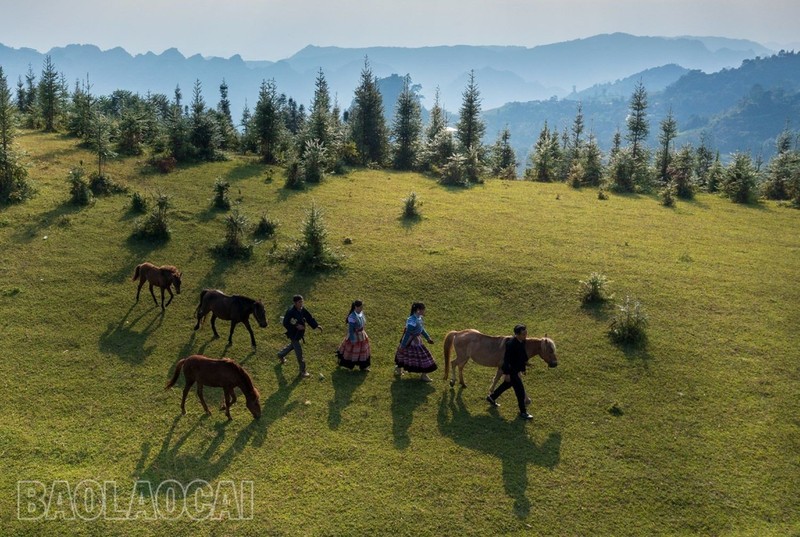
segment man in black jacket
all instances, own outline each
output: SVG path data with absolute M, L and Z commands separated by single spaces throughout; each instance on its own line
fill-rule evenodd
M 514 327 L 514 337 L 507 340 L 502 368 L 504 375 L 504 382 L 499 386 L 491 394 L 487 396 L 486 400 L 495 407 L 500 406 L 495 400 L 511 386 L 514 390 L 518 403 L 520 419 L 530 420 L 534 417 L 527 412 L 525 405 L 525 389 L 522 383 L 521 374 L 525 372 L 529 357 L 525 348 L 525 342 L 527 335 L 527 330 L 525 325 L 520 324 Z
M 281 364 L 285 363 L 285 356 L 294 349 L 300 370 L 300 377 L 305 378 L 310 376 L 306 369 L 301 343 L 304 339 L 305 328 L 307 324 L 313 329 L 322 328 L 313 317 L 309 311 L 304 308 L 304 298 L 300 295 L 293 296 L 293 304 L 286 312 L 283 318 L 283 325 L 286 330 L 286 335 L 290 341 L 285 348 L 278 352 L 277 355 L 280 360 Z

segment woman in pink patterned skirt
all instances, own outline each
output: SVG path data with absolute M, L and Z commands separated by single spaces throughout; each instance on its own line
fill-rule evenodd
M 427 374 L 436 370 L 437 366 L 430 351 L 423 345 L 422 338 L 423 336 L 429 344 L 435 343 L 424 328 L 423 318 L 425 311 L 425 305 L 420 302 L 414 302 L 411 307 L 411 313 L 406 322 L 405 329 L 400 344 L 397 349 L 395 357 L 395 375 L 403 375 L 403 370 L 422 373 L 421 380 L 428 382 L 432 381 Z
M 351 308 L 346 320 L 348 327 L 348 334 L 339 347 L 337 351 L 338 365 L 352 370 L 357 364 L 362 371 L 369 371 L 370 365 L 370 356 L 371 352 L 369 339 L 364 329 L 366 321 L 363 311 L 363 304 L 361 300 L 356 300 L 351 304 Z

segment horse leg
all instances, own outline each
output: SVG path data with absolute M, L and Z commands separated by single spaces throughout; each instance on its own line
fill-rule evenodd
M 495 376 L 490 386 L 489 391 L 490 395 L 494 390 L 498 381 L 503 375 L 503 373 L 501 368 L 497 368 Z
M 251 338 L 251 343 L 252 347 L 256 348 L 256 342 L 254 336 L 254 334 L 248 319 L 244 319 L 246 320 L 242 321 L 249 333 Z
M 164 287 L 160 288 L 161 292 L 161 305 L 162 313 L 165 309 L 164 300 L 165 296 L 164 291 Z
M 229 345 L 232 345 L 232 336 L 234 332 L 235 327 L 238 322 L 238 321 L 231 320 L 231 323 L 229 337 L 228 341 Z
M 149 283 L 149 289 L 152 297 L 156 306 L 158 306 L 158 302 L 154 293 L 154 289 L 153 291 L 154 286 L 153 283 Z
M 463 373 L 464 368 L 467 362 L 466 359 L 464 362 L 458 365 L 459 373 L 459 379 L 460 385 L 464 388 L 468 387 L 467 386 L 464 380 Z
M 231 401 L 228 399 L 229 395 L 229 389 L 225 389 L 224 400 L 225 398 L 225 408 L 224 406 L 225 413 L 229 421 L 233 420 L 232 419 L 230 412 Z M 230 389 L 231 392 L 234 389 Z
M 200 401 L 207 415 L 211 415 L 211 413 L 204 399 L 203 394 L 203 383 L 202 385 L 199 381 L 197 387 L 197 393 Z
M 230 408 L 236 401 L 235 389 L 225 389 L 222 402 L 219 410 L 225 410 L 226 406 Z
M 173 299 L 174 296 L 172 292 L 170 286 L 166 287 L 166 291 L 169 293 L 170 297 L 166 304 L 166 306 L 170 306 L 169 305 Z M 162 304 L 163 302 L 163 298 L 164 288 L 162 288 Z
M 136 297 L 136 302 L 138 303 L 140 296 L 140 292 L 142 287 L 144 286 L 145 280 L 142 278 L 139 283 L 138 285 Z
M 219 335 L 216 329 L 215 325 L 215 321 L 217 317 L 215 313 L 212 313 L 211 322 L 211 324 L 213 332 L 215 338 L 219 338 Z
M 186 384 L 183 391 L 181 405 L 182 414 L 184 415 L 186 414 L 185 407 L 185 403 L 187 395 L 194 382 L 194 381 L 187 378 L 186 380 Z

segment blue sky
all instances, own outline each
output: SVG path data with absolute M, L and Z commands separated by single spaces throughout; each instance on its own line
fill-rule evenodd
M 354 47 L 375 46 L 403 46 L 408 47 L 463 44 L 533 46 L 586 37 L 602 33 L 623 32 L 639 35 L 678 36 L 682 35 L 713 36 L 750 39 L 771 47 L 800 50 L 800 0 L 514 0 L 179 0 L 0 0 L 0 43 L 14 48 L 28 47 L 43 51 L 73 43 L 94 44 L 105 50 L 119 45 L 132 53 L 157 52 L 176 46 L 183 54 L 228 57 L 238 53 L 246 60 L 277 60 L 289 56 L 307 45 Z

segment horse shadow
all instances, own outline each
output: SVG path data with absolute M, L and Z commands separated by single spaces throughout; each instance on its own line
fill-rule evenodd
M 155 350 L 155 345 L 145 346 L 152 333 L 160 327 L 164 319 L 162 311 L 156 306 L 152 306 L 132 320 L 127 320 L 136 306 L 135 302 L 117 323 L 112 322 L 108 324 L 106 330 L 98 339 L 98 348 L 103 353 L 115 354 L 124 361 L 134 364 L 142 363 Z M 137 324 L 151 314 L 153 309 L 158 311 L 140 331 L 135 330 Z
M 413 420 L 413 413 L 416 408 L 426 402 L 428 396 L 436 390 L 428 383 L 411 379 L 406 381 L 396 377 L 391 386 L 391 410 L 393 421 L 392 429 L 395 449 L 406 449 L 410 444 L 409 429 Z
M 360 371 L 349 371 L 338 368 L 332 373 L 331 378 L 334 389 L 334 394 L 333 398 L 329 403 L 328 425 L 330 429 L 338 429 L 342 418 L 342 410 L 351 403 L 354 392 L 364 381 L 368 374 Z
M 486 414 L 474 415 L 470 414 L 463 402 L 461 389 L 457 394 L 452 389 L 442 394 L 438 412 L 438 426 L 442 435 L 450 438 L 459 445 L 474 450 L 479 451 L 500 459 L 502 466 L 502 475 L 505 491 L 514 501 L 514 514 L 520 518 L 526 518 L 530 513 L 531 503 L 527 495 L 528 480 L 527 471 L 528 463 L 551 470 L 557 466 L 560 460 L 561 434 L 557 432 L 551 432 L 539 446 L 527 435 L 524 422 L 519 420 L 508 422 L 495 415 Z

